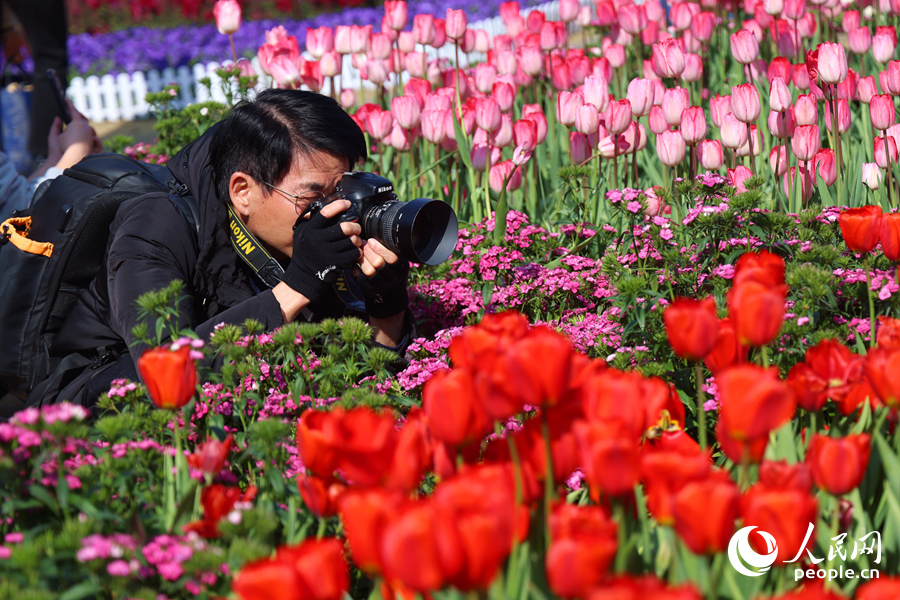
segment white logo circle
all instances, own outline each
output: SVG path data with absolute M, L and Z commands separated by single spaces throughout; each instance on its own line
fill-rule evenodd
M 772 535 L 761 530 L 757 532 L 765 540 L 769 554 L 759 554 L 752 549 L 749 540 L 749 535 L 757 526 L 749 526 L 741 529 L 732 536 L 728 548 L 728 558 L 734 568 L 743 575 L 754 577 L 760 576 L 767 571 L 777 558 L 777 543 Z M 743 562 L 757 569 L 753 571 L 746 568 Z

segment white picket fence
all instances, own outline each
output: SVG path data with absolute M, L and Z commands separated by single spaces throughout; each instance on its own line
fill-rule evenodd
M 67 95 L 79 111 L 94 122 L 111 122 L 136 120 L 150 116 L 150 108 L 145 98 L 148 93 L 161 91 L 167 84 L 176 83 L 180 86 L 180 95 L 172 104 L 181 107 L 191 103 L 212 100 L 225 103 L 226 99 L 221 80 L 215 71 L 221 67 L 220 63 L 213 62 L 206 64 L 197 64 L 192 67 L 167 68 L 161 72 L 157 70 L 127 74 L 81 77 L 71 79 L 67 91 Z M 362 81 L 358 70 L 353 67 L 349 56 L 344 56 L 340 87 L 345 88 L 374 87 L 367 81 Z M 490 38 L 507 32 L 500 16 L 469 24 L 469 29 L 482 29 L 488 32 Z M 542 10 L 549 20 L 556 20 L 558 16 L 558 1 L 553 1 L 523 10 L 525 15 L 532 10 Z M 429 57 L 455 60 L 455 49 L 450 43 L 440 49 L 428 48 Z M 462 55 L 459 61 L 464 65 L 485 60 L 483 54 L 473 53 L 468 56 Z M 267 77 L 261 76 L 256 91 L 264 90 L 270 83 Z M 198 83 L 206 76 L 212 81 L 211 91 Z M 322 93 L 330 94 L 330 83 L 327 78 Z M 258 73 L 262 73 L 255 57 L 252 63 Z M 580 0 L 585 5 L 591 5 L 593 0 Z

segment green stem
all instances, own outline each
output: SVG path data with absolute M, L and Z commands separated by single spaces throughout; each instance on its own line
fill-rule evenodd
M 768 350 L 767 346 L 761 346 L 760 348 L 762 364 L 763 368 L 769 368 L 769 363 Z
M 615 558 L 615 569 L 616 573 L 624 573 L 626 565 L 626 557 L 623 551 L 626 545 L 625 514 L 622 502 L 616 498 L 613 504 L 613 512 L 617 527 L 617 550 Z
M 485 207 L 486 211 L 485 216 L 488 220 L 491 216 L 491 203 L 489 181 L 489 174 L 491 167 L 491 147 L 490 140 L 487 141 L 487 159 L 483 183 Z M 496 229 L 496 222 L 495 227 Z
M 699 436 L 699 442 L 702 450 L 706 451 L 707 445 L 707 433 L 705 411 L 704 405 L 705 401 L 705 394 L 702 386 L 703 382 L 702 372 L 702 368 L 699 361 L 695 363 L 695 375 L 697 395 L 697 413 Z
M 320 540 L 323 538 L 326 531 L 327 523 L 327 518 L 320 518 L 317 531 L 316 540 Z
M 513 522 L 517 522 L 519 509 L 523 501 L 523 486 L 521 478 L 521 464 L 517 449 L 511 435 L 506 436 L 514 469 L 515 498 Z M 519 582 L 512 576 L 516 569 L 509 569 L 508 578 L 506 582 L 506 597 L 511 598 L 517 598 L 519 595 Z M 510 564 L 514 566 L 519 551 L 518 536 L 514 526 L 510 558 Z
M 838 497 L 828 495 L 833 509 L 833 513 L 830 530 L 830 538 L 834 539 L 838 534 L 840 514 Z M 825 588 L 826 592 L 832 589 L 834 585 L 830 577 L 825 581 Z M 831 551 L 829 553 L 826 570 L 830 570 L 833 563 L 833 557 Z
M 869 256 L 867 252 L 863 259 L 863 265 L 866 272 L 866 280 L 867 284 L 866 289 L 868 298 L 870 317 L 870 348 L 874 348 L 876 340 L 875 331 L 875 319 L 874 298 L 871 287 L 871 273 L 869 267 Z
M 550 516 L 552 508 L 552 504 L 555 499 L 554 488 L 554 474 L 551 445 L 551 439 L 545 410 L 541 410 L 541 426 L 545 449 L 546 470 L 545 477 L 545 486 L 546 546 L 548 549 L 552 541 L 550 527 Z

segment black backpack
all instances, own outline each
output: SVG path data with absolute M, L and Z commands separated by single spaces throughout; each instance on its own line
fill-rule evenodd
M 199 210 L 196 200 L 188 194 L 187 187 L 176 181 L 168 167 L 141 162 L 119 154 L 104 153 L 89 156 L 39 188 L 30 209 L 17 212 L 11 220 L 0 226 L 0 330 L 3 340 L 0 350 L 0 386 L 21 399 L 50 374 L 49 350 L 62 323 L 82 291 L 88 287 L 100 269 L 106 254 L 110 225 L 123 201 L 145 194 L 164 191 L 197 231 L 199 226 Z M 26 226 L 26 217 L 30 217 L 30 231 Z

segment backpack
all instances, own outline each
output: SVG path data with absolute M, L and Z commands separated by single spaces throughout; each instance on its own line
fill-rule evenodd
M 4 336 L 0 351 L 0 386 L 24 400 L 33 388 L 51 373 L 50 350 L 57 333 L 81 292 L 87 288 L 100 270 L 106 255 L 110 225 L 123 201 L 150 193 L 164 191 L 193 226 L 199 232 L 199 207 L 185 185 L 177 181 L 167 167 L 141 162 L 120 154 L 104 153 L 89 156 L 54 179 L 41 185 L 30 208 L 16 213 L 0 226 L 0 331 Z

